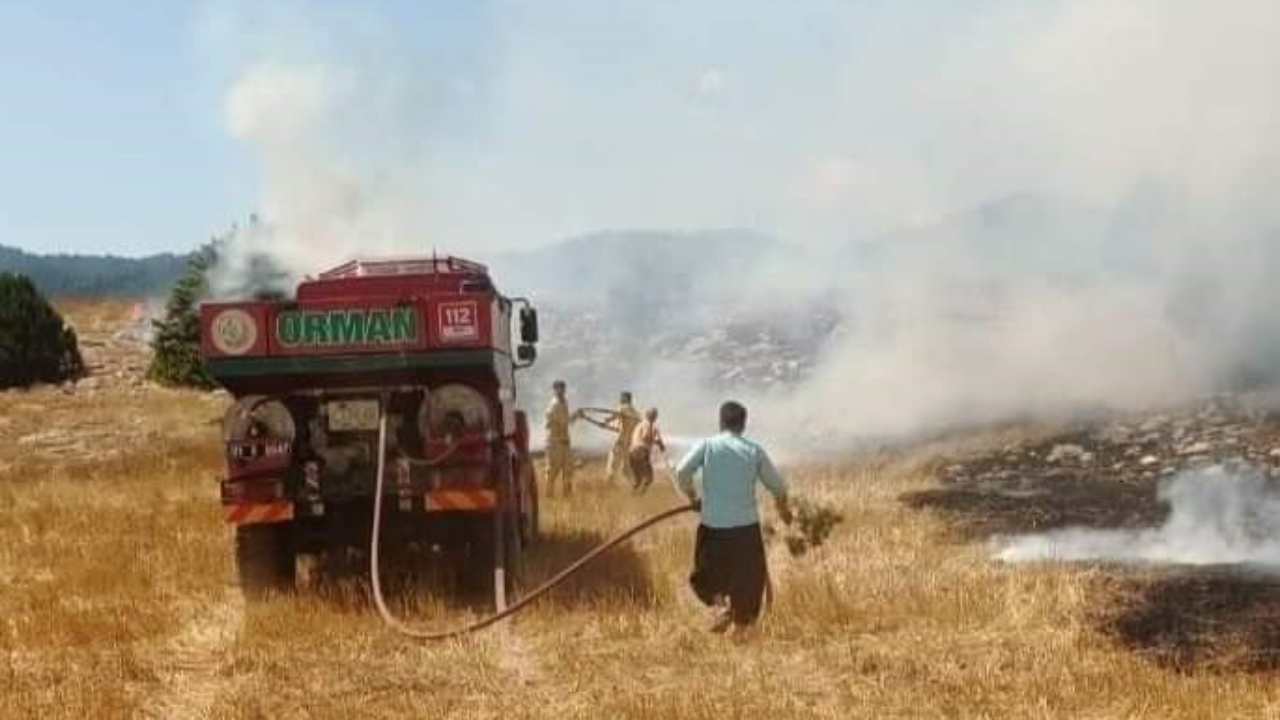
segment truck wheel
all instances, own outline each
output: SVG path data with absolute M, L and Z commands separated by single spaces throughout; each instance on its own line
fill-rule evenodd
M 507 541 L 506 550 L 507 566 L 506 570 L 507 586 L 507 594 L 509 601 L 515 601 L 518 590 L 518 586 L 524 575 L 524 552 L 527 546 L 525 537 L 524 518 L 517 510 L 510 514 L 508 523 L 503 534 Z
M 293 590 L 295 579 L 295 554 L 288 523 L 240 526 L 236 528 L 235 550 L 238 578 L 243 593 L 248 597 L 257 598 L 271 591 Z
M 494 561 L 494 546 L 492 520 L 490 516 L 477 515 L 467 518 L 466 524 L 467 550 L 462 579 L 466 590 L 477 595 L 492 594 Z
M 534 475 L 532 464 L 526 461 L 525 465 L 526 471 L 525 481 L 522 486 L 529 499 L 529 507 L 527 512 L 520 515 L 519 523 L 523 548 L 533 547 L 539 540 L 540 530 L 539 494 Z
M 477 515 L 468 522 L 468 547 L 467 560 L 463 574 L 463 582 L 468 590 L 477 594 L 492 596 L 494 590 L 495 550 L 494 539 L 494 518 L 490 515 Z M 504 532 L 506 551 L 505 586 L 509 598 L 514 590 L 516 577 L 520 568 L 520 544 L 514 533 L 513 523 L 508 522 Z
M 535 489 L 530 498 L 530 507 L 528 513 L 522 515 L 520 520 L 522 544 L 526 549 L 536 545 L 540 537 L 540 525 L 539 500 Z

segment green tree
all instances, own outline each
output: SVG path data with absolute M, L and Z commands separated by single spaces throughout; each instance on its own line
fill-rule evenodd
M 24 387 L 37 382 L 57 382 L 82 375 L 84 367 L 74 331 L 65 326 L 63 319 L 38 291 L 28 276 L 3 271 L 0 275 L 0 387 Z
M 153 358 L 147 374 L 150 379 L 165 385 L 210 388 L 217 386 L 205 371 L 200 346 L 199 303 L 215 293 L 219 297 L 273 301 L 286 299 L 290 275 L 268 254 L 248 250 L 246 246 L 270 244 L 272 229 L 253 214 L 245 227 L 234 225 L 225 233 L 216 237 L 195 253 L 170 293 L 164 320 L 153 322 L 155 332 L 152 340 Z
M 211 388 L 216 385 L 206 372 L 200 350 L 199 303 L 209 295 L 207 274 L 217 257 L 215 246 L 211 244 L 204 247 L 193 256 L 184 272 L 174 286 L 166 303 L 166 312 L 163 320 L 153 321 L 154 332 L 151 344 L 154 352 L 148 371 L 148 378 L 163 385 Z

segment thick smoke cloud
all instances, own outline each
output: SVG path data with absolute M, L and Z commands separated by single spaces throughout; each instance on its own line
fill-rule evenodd
M 837 305 L 845 318 L 808 383 L 781 391 L 742 391 L 759 411 L 757 427 L 799 449 L 1019 413 L 1158 404 L 1237 382 L 1268 382 L 1280 367 L 1280 324 L 1269 289 L 1280 263 L 1272 189 L 1280 185 L 1280 157 L 1271 136 L 1280 105 L 1280 44 L 1273 42 L 1280 9 L 1265 0 L 1212 4 L 1187 0 L 935 3 L 646 3 L 627 8 L 597 2 L 539 3 L 510 0 L 488 4 L 467 26 L 477 57 L 460 61 L 411 44 L 414 33 L 375 11 L 318 10 L 270 3 L 208 13 L 206 40 L 229 78 L 223 102 L 228 131 L 244 143 L 262 174 L 261 212 L 273 231 L 240 244 L 268 251 L 300 275 L 357 253 L 418 252 L 433 247 L 486 259 L 600 229 L 744 227 L 775 235 L 793 248 L 727 278 L 712 257 L 678 289 L 691 316 L 720 305 L 767 309 L 816 301 Z M 713 402 L 699 368 L 657 365 L 626 383 L 647 389 L 681 426 L 704 428 Z M 549 271 L 519 293 L 573 298 L 581 276 Z M 634 317 L 633 292 L 581 298 L 607 317 Z M 658 272 L 639 279 L 650 295 L 674 292 Z

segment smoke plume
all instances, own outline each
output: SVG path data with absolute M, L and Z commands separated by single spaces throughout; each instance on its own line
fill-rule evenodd
M 1048 561 L 1109 561 L 1125 563 L 1251 564 L 1280 570 L 1280 497 L 1265 475 L 1256 472 L 1230 473 L 1220 467 L 1184 472 L 1166 481 L 1158 490 L 1159 500 L 1169 506 L 1168 518 L 1160 527 L 1132 530 L 1065 529 L 1042 534 L 1019 536 L 995 540 L 994 558 L 1007 562 Z
M 753 427 L 800 450 L 945 424 L 1086 407 L 1156 405 L 1232 384 L 1271 382 L 1280 371 L 1280 317 L 1269 291 L 1280 265 L 1274 119 L 1280 115 L 1280 44 L 1273 41 L 1280 8 L 1268 0 L 1209 3 L 1186 0 L 934 3 L 807 3 L 800 7 L 754 2 L 555 3 L 500 0 L 475 11 L 418 16 L 273 3 L 220 9 L 205 18 L 211 55 L 228 80 L 223 102 L 227 132 L 242 142 L 261 178 L 260 210 L 273 232 L 241 234 L 228 253 L 264 252 L 298 276 L 354 255 L 439 250 L 494 262 L 499 285 L 513 294 L 566 299 L 622 333 L 701 318 L 708 330 L 729 312 L 807 311 L 815 304 L 839 310 L 840 326 L 818 353 L 819 365 L 799 387 L 735 389 L 754 408 Z M 610 228 L 749 228 L 781 241 L 772 253 L 674 254 L 643 266 L 643 241 L 585 274 L 624 268 L 603 292 L 583 293 L 584 272 L 561 267 L 505 285 L 502 273 L 554 241 Z M 709 391 L 706 367 L 655 360 L 583 389 L 595 403 L 621 386 L 640 390 L 689 433 L 709 429 L 721 390 Z

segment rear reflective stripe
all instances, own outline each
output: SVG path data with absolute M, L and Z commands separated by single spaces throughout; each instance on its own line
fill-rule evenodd
M 292 503 L 288 501 L 280 501 L 271 503 L 250 503 L 224 506 L 224 516 L 227 523 L 239 525 L 282 522 L 292 520 L 294 516 L 294 508 Z
M 489 511 L 497 507 L 496 491 L 491 490 L 479 489 L 475 490 L 448 490 L 427 492 L 424 498 L 425 509 L 429 511 Z M 227 523 L 240 525 L 281 522 L 292 520 L 295 516 L 294 506 L 289 500 L 270 503 L 247 503 L 224 506 L 224 516 Z
M 428 511 L 477 510 L 493 510 L 496 506 L 496 494 L 494 490 L 445 490 L 428 492 L 425 496 L 425 506 Z

